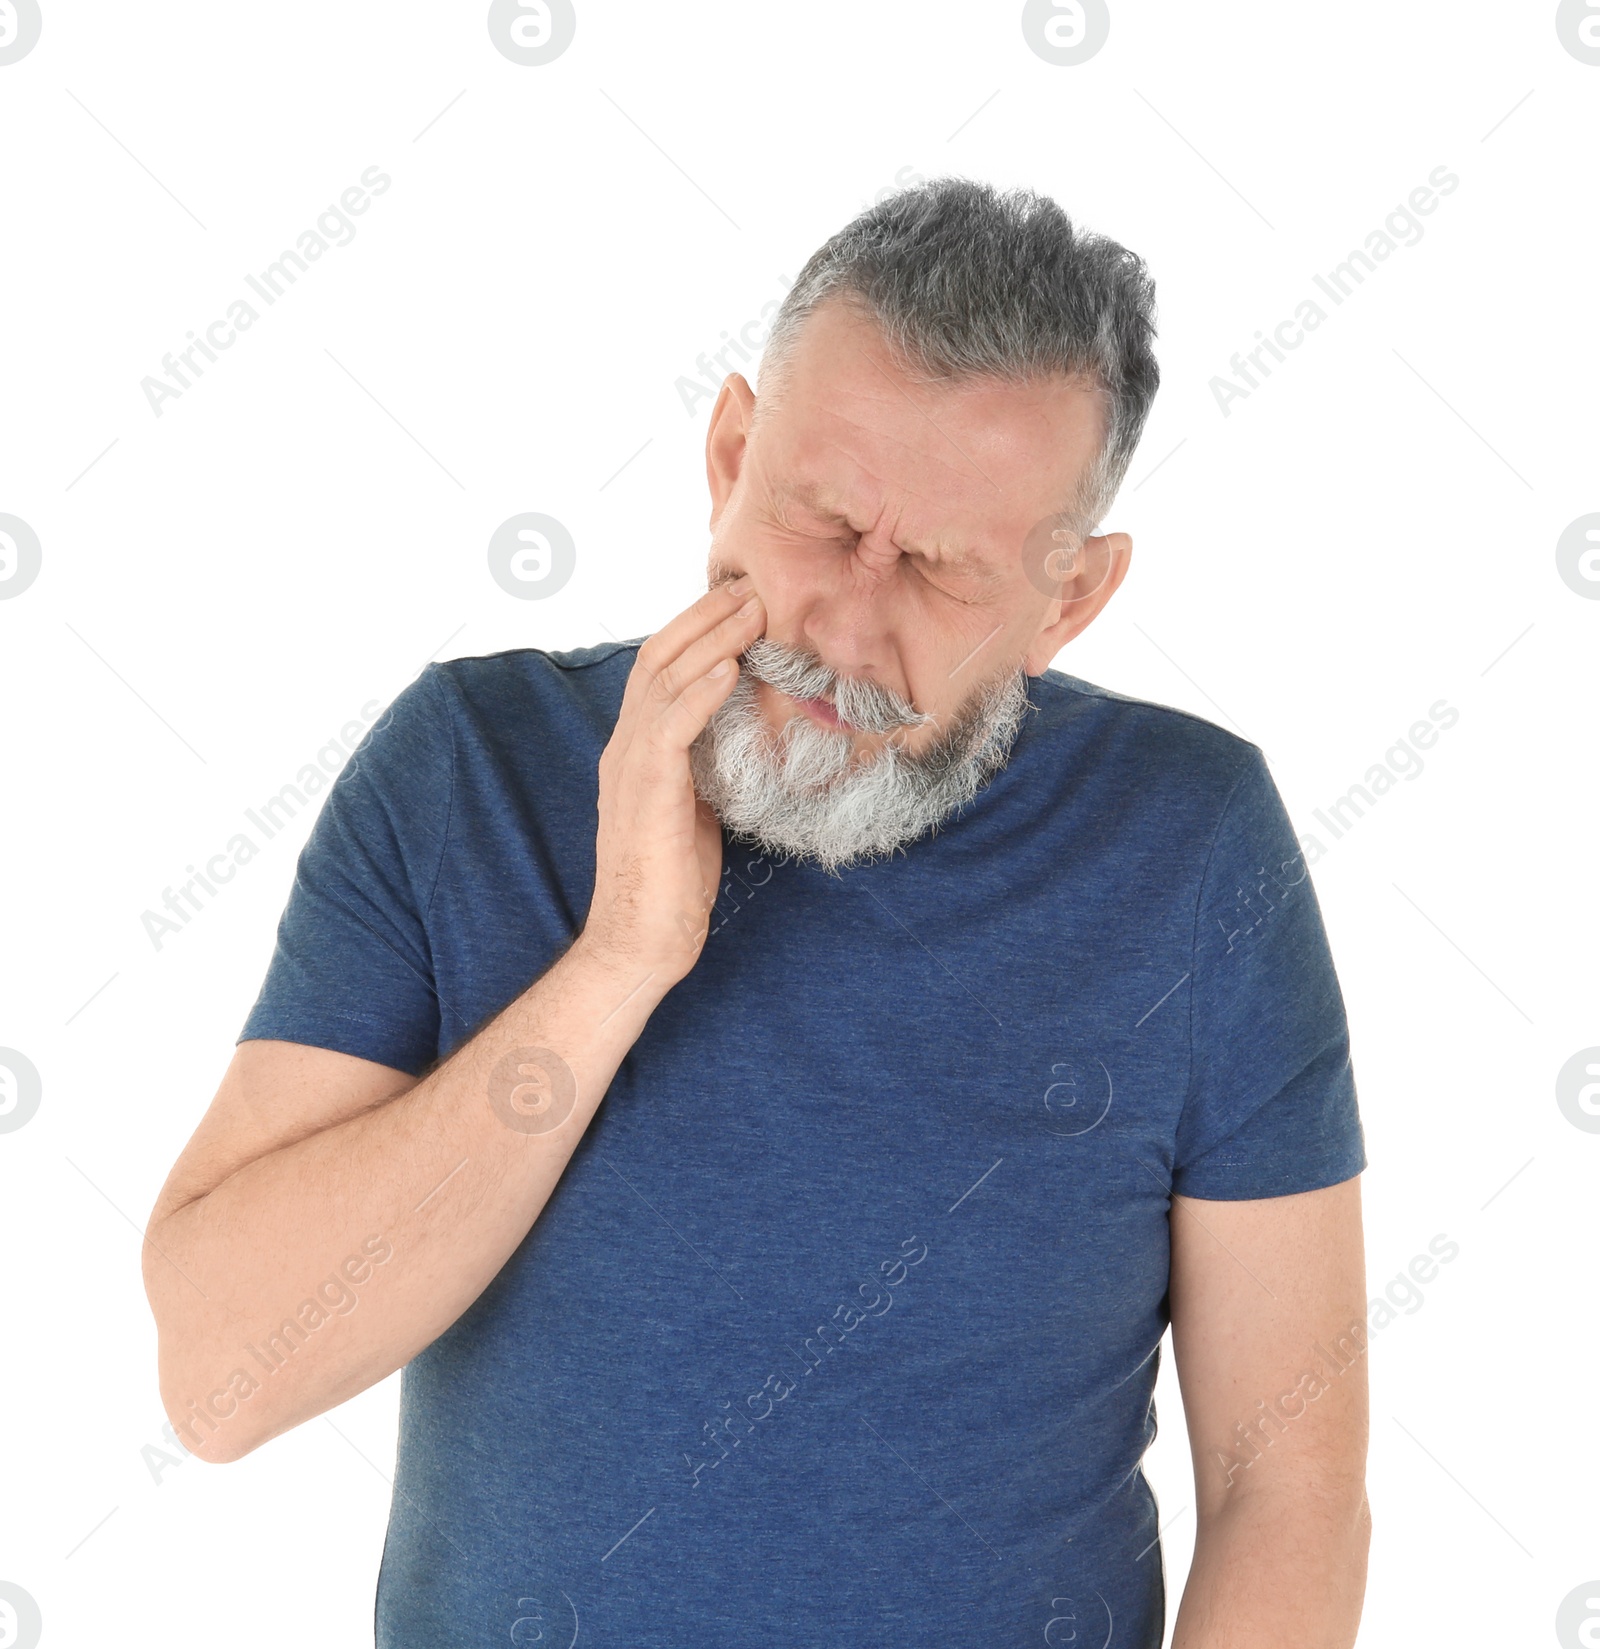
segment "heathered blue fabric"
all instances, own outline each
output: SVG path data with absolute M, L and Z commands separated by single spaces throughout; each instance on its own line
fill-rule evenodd
M 1203 720 L 1050 671 L 1030 682 L 1031 712 L 1009 763 L 954 822 L 893 858 L 837 877 L 729 842 L 716 926 L 692 973 L 654 1010 L 541 1217 L 477 1303 L 405 1369 L 395 1491 L 375 1610 L 380 1649 L 533 1643 L 608 1649 L 863 1646 L 1160 1645 L 1164 1603 L 1157 1509 L 1139 1463 L 1155 1432 L 1152 1393 L 1167 1310 L 1170 1195 L 1255 1199 L 1331 1186 L 1365 1167 L 1343 1004 L 1311 881 L 1259 748 Z M 593 885 L 596 776 L 638 642 L 563 653 L 523 650 L 429 666 L 375 726 L 328 796 L 301 859 L 265 985 L 240 1038 L 286 1038 L 422 1074 L 546 970 L 583 923 Z

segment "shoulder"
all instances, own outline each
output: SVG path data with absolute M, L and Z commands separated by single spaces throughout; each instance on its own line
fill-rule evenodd
M 430 663 L 393 703 L 391 717 L 395 729 L 407 729 L 406 741 L 426 748 L 437 783 L 447 783 L 459 799 L 474 795 L 503 799 L 509 792 L 541 808 L 560 795 L 583 796 L 592 785 L 598 760 L 615 728 L 627 682 L 641 641 L 633 640 L 568 650 L 521 648 Z
M 554 689 L 578 693 L 604 691 L 606 682 L 617 675 L 625 680 L 644 638 L 566 650 L 519 648 L 490 654 L 460 657 L 429 666 L 425 674 L 432 673 L 462 694 L 476 694 Z
M 1243 779 L 1266 774 L 1265 754 L 1256 743 L 1193 712 L 1115 691 L 1052 668 L 1033 678 L 1030 693 L 1041 729 L 1068 742 L 1107 775 L 1144 788 L 1180 794 L 1208 805 L 1206 811 L 1219 811 Z
M 515 732 L 527 737 L 538 726 L 579 731 L 604 729 L 607 736 L 618 715 L 626 683 L 643 638 L 567 650 L 524 648 L 454 659 L 426 667 L 423 678 L 431 678 L 458 726 L 481 735 Z

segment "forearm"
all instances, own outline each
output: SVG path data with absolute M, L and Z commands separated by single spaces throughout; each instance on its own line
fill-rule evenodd
M 581 942 L 432 1074 L 396 1098 L 254 1160 L 151 1226 L 145 1252 L 145 1281 L 159 1329 L 161 1390 L 170 1418 L 186 1445 L 203 1459 L 230 1460 L 375 1383 L 407 1362 L 460 1316 L 499 1271 L 543 1209 L 615 1074 L 664 991 L 595 958 Z M 530 1065 L 511 1056 L 530 1049 L 551 1051 L 562 1064 Z
M 1172 1642 L 1174 1649 L 1349 1649 L 1355 1642 L 1365 1588 L 1371 1517 L 1363 1487 L 1359 1484 L 1318 1491 L 1291 1484 L 1279 1492 L 1237 1494 L 1202 1519 Z

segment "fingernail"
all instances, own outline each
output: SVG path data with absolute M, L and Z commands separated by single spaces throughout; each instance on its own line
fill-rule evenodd
M 728 587 L 731 593 L 741 595 L 747 592 L 751 587 L 750 575 L 744 574 L 732 581 Z
M 757 612 L 761 604 L 758 597 L 753 596 L 742 605 L 737 616 L 749 616 Z

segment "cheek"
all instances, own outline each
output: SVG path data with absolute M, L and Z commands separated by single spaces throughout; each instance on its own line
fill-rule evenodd
M 753 575 L 757 590 L 769 609 L 805 607 L 838 591 L 837 577 L 843 554 L 841 546 L 833 541 L 804 538 L 759 525 L 736 539 L 738 564 Z
M 713 525 L 708 567 L 713 577 L 747 573 L 754 577 L 758 593 L 764 597 L 778 557 L 774 554 L 769 535 L 763 532 L 759 521 L 747 507 L 742 510 L 736 502 L 731 502 Z

